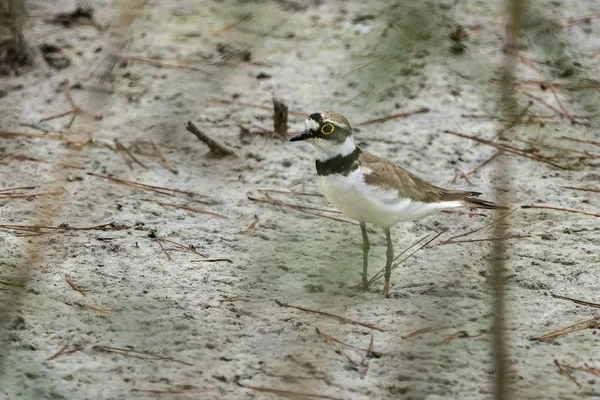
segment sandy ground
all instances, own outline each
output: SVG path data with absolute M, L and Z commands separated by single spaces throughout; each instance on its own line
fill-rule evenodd
M 462 114 L 497 115 L 498 73 L 502 63 L 503 9 L 499 2 L 392 2 L 293 1 L 263 2 L 150 0 L 136 12 L 123 55 L 190 60 L 192 69 L 169 68 L 128 60 L 103 87 L 99 83 L 114 37 L 83 20 L 66 27 L 48 22 L 57 13 L 74 11 L 75 1 L 29 2 L 32 42 L 56 46 L 59 68 L 39 69 L 0 79 L 2 130 L 43 133 L 24 124 L 34 124 L 70 140 L 96 140 L 81 148 L 50 140 L 0 137 L 0 152 L 77 165 L 80 169 L 6 157 L 0 159 L 0 189 L 38 185 L 27 194 L 61 189 L 61 194 L 27 199 L 0 199 L 0 224 L 38 224 L 86 227 L 113 222 L 123 230 L 60 231 L 40 236 L 19 237 L 14 230 L 0 229 L 0 303 L 15 310 L 5 322 L 0 397 L 8 399 L 277 398 L 240 385 L 251 385 L 345 399 L 477 399 L 490 397 L 494 372 L 490 354 L 491 296 L 489 267 L 490 241 L 436 246 L 438 242 L 490 223 L 494 215 L 442 214 L 393 229 L 397 253 L 427 234 L 445 233 L 393 272 L 391 298 L 382 298 L 380 280 L 368 294 L 349 289 L 361 279 L 361 239 L 359 227 L 249 200 L 266 198 L 258 189 L 318 192 L 311 147 L 256 133 L 272 127 L 272 112 L 242 103 L 270 106 L 273 95 L 285 100 L 291 110 L 307 113 L 334 108 L 354 123 L 427 107 L 431 111 L 358 128 L 356 138 L 372 152 L 388 158 L 440 186 L 478 190 L 493 199 L 493 166 L 487 165 L 471 176 L 472 186 L 462 178 L 453 184 L 455 168 L 467 172 L 495 154 L 493 148 L 445 133 L 448 129 L 491 140 L 501 127 L 499 120 L 468 118 Z M 556 368 L 555 360 L 574 367 L 600 368 L 600 335 L 591 328 L 544 341 L 530 339 L 599 315 L 594 308 L 551 297 L 551 293 L 598 303 L 600 226 L 594 215 L 537 209 L 519 209 L 510 219 L 509 234 L 529 236 L 508 241 L 508 357 L 514 399 L 563 399 L 600 398 L 600 378 L 582 370 L 567 369 L 576 383 Z M 600 11 L 597 2 L 538 2 L 530 13 L 517 77 L 579 85 L 598 76 L 599 20 L 577 23 L 568 20 Z M 598 194 L 563 187 L 600 188 L 599 161 L 580 153 L 553 152 L 545 146 L 514 141 L 515 146 L 559 158 L 565 170 L 521 157 L 512 157 L 511 197 L 515 205 L 541 204 L 600 213 Z M 551 115 L 546 122 L 515 126 L 515 137 L 599 154 L 600 148 L 567 141 L 560 136 L 599 141 L 597 117 L 599 100 L 597 89 L 570 90 L 561 86 L 556 92 L 567 110 L 585 123 L 575 125 L 535 100 L 529 115 Z M 147 169 L 135 164 L 130 169 L 114 146 L 114 138 L 147 152 L 151 138 L 179 171 L 174 174 L 147 155 L 136 155 Z M 240 155 L 235 159 L 216 159 L 183 126 L 189 120 Z M 318 334 L 316 330 L 358 347 L 387 353 L 355 366 Z M 39 119 L 71 109 L 61 84 L 67 78 L 72 86 L 73 97 L 80 107 L 103 117 L 97 122 L 85 116 L 59 118 L 40 123 Z M 89 172 L 200 194 L 190 197 L 146 191 L 93 176 Z M 277 301 L 327 312 L 376 325 L 384 332 L 277 305 Z M 526 107 L 532 93 L 560 109 L 551 91 L 525 85 L 516 90 L 519 106 Z M 102 26 L 119 21 L 120 9 L 110 2 L 96 2 L 94 19 Z M 384 265 L 385 251 L 383 233 L 372 230 L 371 275 Z M 202 257 L 165 242 L 169 260 L 153 236 L 168 238 L 226 262 L 193 263 Z M 323 198 L 272 193 L 273 199 L 330 209 Z M 103 350 L 98 345 L 129 349 L 168 358 L 145 360 Z M 158 205 L 156 201 L 209 210 L 229 219 Z M 459 44 L 448 37 L 460 24 L 469 35 Z M 367 351 L 344 348 L 346 355 L 359 364 Z M 289 131 L 302 130 L 302 116 L 290 115 Z M 491 238 L 493 231 L 486 229 L 461 239 Z M 85 296 L 70 287 L 65 276 L 87 291 Z M 62 348 L 78 351 L 47 360 Z M 240 125 L 255 134 L 240 135 Z M 551 21 L 568 23 L 559 29 Z

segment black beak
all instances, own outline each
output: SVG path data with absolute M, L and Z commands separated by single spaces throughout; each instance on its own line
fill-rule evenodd
M 304 131 L 290 139 L 290 142 L 301 141 L 309 139 L 313 137 L 313 134 L 308 130 L 306 130 Z

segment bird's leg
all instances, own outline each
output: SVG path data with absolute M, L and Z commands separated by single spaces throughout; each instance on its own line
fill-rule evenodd
M 367 273 L 368 265 L 368 255 L 370 247 L 369 240 L 367 235 L 366 224 L 362 222 L 360 224 L 363 242 L 363 262 L 362 285 L 362 290 L 368 290 L 369 286 Z
M 389 290 L 391 273 L 393 258 L 394 257 L 393 250 L 390 228 L 384 229 L 386 237 L 387 245 L 386 260 L 385 273 L 384 277 L 385 277 L 384 287 L 382 292 L 383 296 L 388 297 L 389 295 Z

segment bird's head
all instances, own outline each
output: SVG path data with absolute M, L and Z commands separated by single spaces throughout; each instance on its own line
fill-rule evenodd
M 318 158 L 323 161 L 339 155 L 343 156 L 352 153 L 356 147 L 353 139 L 351 126 L 347 119 L 341 114 L 331 111 L 321 111 L 323 112 L 310 114 L 305 121 L 305 130 L 289 140 L 293 142 L 306 140 L 314 146 L 318 153 Z

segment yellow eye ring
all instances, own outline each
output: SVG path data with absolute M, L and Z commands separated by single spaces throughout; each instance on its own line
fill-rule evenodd
M 329 123 L 324 125 L 323 125 L 320 132 L 326 135 L 331 134 L 335 129 L 334 125 Z

